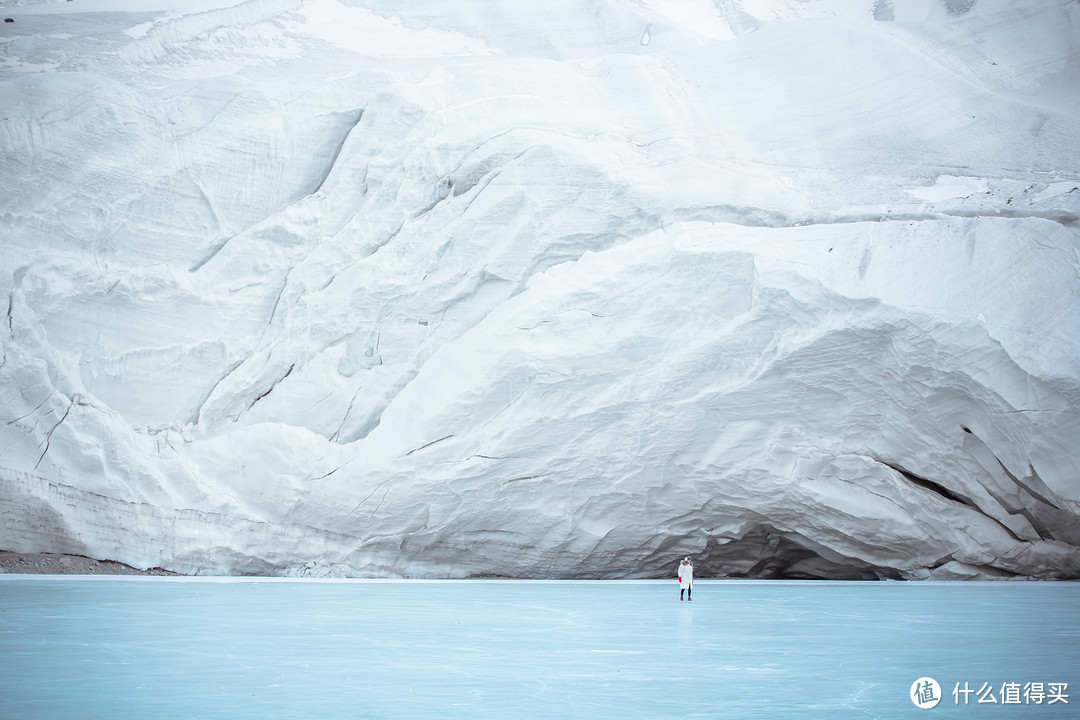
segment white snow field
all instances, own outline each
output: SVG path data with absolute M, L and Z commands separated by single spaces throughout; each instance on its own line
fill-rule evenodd
M 945 717 L 1073 718 L 1080 688 L 1080 586 L 1075 583 L 724 581 L 698 582 L 692 603 L 680 602 L 675 581 L 392 581 L 43 578 L 11 575 L 0 577 L 0 718 L 7 720 L 112 720 L 123 717 L 187 720 L 191 718 L 362 720 L 469 718 L 659 720 L 667 718 L 815 718 L 845 720 Z M 928 714 L 909 696 L 913 683 L 927 676 L 939 683 L 938 706 Z
M 413 577 L 649 578 L 666 576 L 678 556 L 694 553 L 702 576 L 941 579 L 1080 576 L 1080 2 L 1058 0 L 557 0 L 553 1 L 203 0 L 4 2 L 0 55 L 0 550 L 73 553 L 188 573 Z

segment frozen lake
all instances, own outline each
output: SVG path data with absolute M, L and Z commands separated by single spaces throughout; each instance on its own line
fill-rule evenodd
M 574 582 L 510 581 L 316 581 L 0 576 L 0 718 L 18 720 L 252 718 L 514 718 L 889 718 L 918 717 L 1075 718 L 1080 700 L 1080 583 L 875 583 L 700 581 L 692 603 L 679 603 L 676 581 Z M 918 709 L 908 695 L 913 683 L 923 676 L 939 682 L 941 703 L 933 710 Z

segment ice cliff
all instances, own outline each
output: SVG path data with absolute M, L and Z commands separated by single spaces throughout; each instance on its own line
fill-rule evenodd
M 0 345 L 0 549 L 75 553 L 186 572 L 406 576 L 667 577 L 681 554 L 696 555 L 699 574 L 849 578 L 1080 577 L 1080 3 L 994 0 L 591 0 L 394 3 L 387 0 L 177 0 L 10 3 L 0 33 Z

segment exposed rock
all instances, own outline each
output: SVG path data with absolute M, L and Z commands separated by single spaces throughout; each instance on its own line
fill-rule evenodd
M 0 573 L 13 574 L 117 575 L 149 575 L 160 576 L 177 574 L 158 568 L 140 570 L 125 564 L 109 560 L 101 561 L 81 556 L 58 554 L 29 554 L 0 551 Z

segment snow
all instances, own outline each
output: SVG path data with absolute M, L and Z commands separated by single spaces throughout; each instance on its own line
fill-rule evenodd
M 297 30 L 326 40 L 337 46 L 371 57 L 436 57 L 448 55 L 488 55 L 492 52 L 484 43 L 466 35 L 428 28 L 414 30 L 404 26 L 395 18 L 384 18 L 364 8 L 352 8 L 333 0 L 311 0 L 303 5 L 304 21 L 296 24 Z
M 8 0 L 5 4 L 6 11 L 12 15 L 76 14 L 108 12 L 132 12 L 132 6 L 125 0 L 77 0 L 32 0 L 28 2 L 24 0 Z M 210 11 L 239 5 L 246 0 L 194 0 L 182 3 L 175 0 L 141 0 L 137 11 L 144 12 L 167 13 L 173 16 Z
M 932 186 L 909 189 L 909 193 L 928 202 L 939 202 L 945 200 L 960 198 L 968 198 L 977 193 L 984 193 L 988 191 L 989 185 L 987 179 L 956 176 L 942 175 L 937 178 Z
M 933 677 L 943 690 L 937 712 L 1000 713 L 1003 683 L 1067 683 L 1067 702 L 1018 703 L 1017 717 L 1072 718 L 1080 663 L 1076 584 L 964 583 L 696 582 L 693 603 L 679 602 L 677 582 L 390 581 L 223 581 L 0 577 L 0 684 L 6 716 L 44 720 L 76 716 L 90 720 L 129 714 L 164 719 L 197 717 L 262 718 L 312 716 L 323 718 L 511 717 L 527 719 L 572 716 L 604 718 L 791 718 L 811 715 L 845 719 L 917 716 L 908 692 L 916 678 Z M 997 706 L 958 708 L 952 691 L 965 683 L 974 690 L 992 684 Z
M 656 13 L 688 34 L 697 35 L 714 40 L 727 40 L 734 37 L 730 28 L 723 20 L 714 4 L 705 0 L 640 0 L 639 5 Z M 647 44 L 648 32 L 642 38 L 642 45 Z
M 931 578 L 1080 577 L 1080 455 L 1079 95 L 1075 88 L 1077 3 L 943 2 L 567 0 L 545 5 L 317 0 L 122 3 L 80 0 L 9 6 L 0 42 L 0 297 L 4 297 L 0 398 L 0 549 L 75 553 L 186 572 L 400 576 L 645 577 L 664 575 L 672 557 L 697 554 L 704 575 Z

